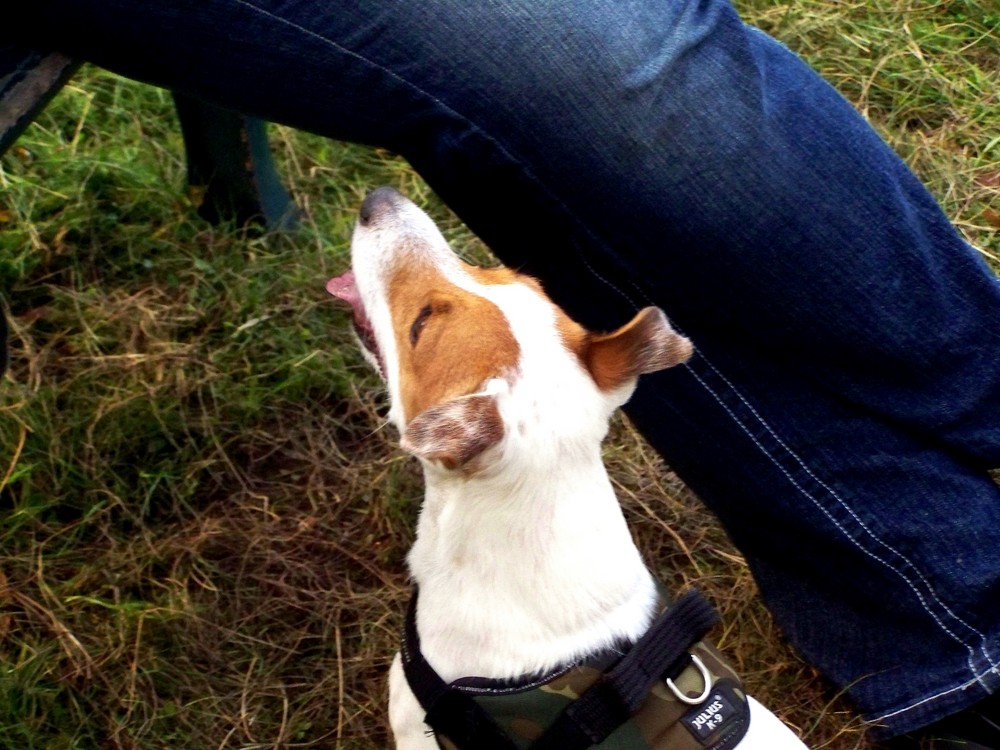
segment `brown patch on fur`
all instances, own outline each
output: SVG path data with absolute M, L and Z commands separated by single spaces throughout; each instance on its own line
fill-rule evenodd
M 500 284 L 525 283 L 541 292 L 541 285 L 533 278 L 519 273 L 503 266 L 489 268 L 467 265 L 466 270 L 472 278 L 482 284 L 495 285 Z
M 690 358 L 693 348 L 690 340 L 674 331 L 661 310 L 655 307 L 647 307 L 642 310 L 626 325 L 609 334 L 590 334 L 582 349 L 582 360 L 599 388 L 605 391 L 613 390 L 642 374 L 654 372 L 685 362 Z
M 556 319 L 556 326 L 565 347 L 582 358 L 582 353 L 585 348 L 588 331 L 582 326 L 572 319 L 558 306 L 551 302 L 541 283 L 533 277 L 502 267 L 486 269 L 471 266 L 470 271 L 472 276 L 484 284 L 521 283 L 531 288 L 551 303 Z
M 457 287 L 432 265 L 415 265 L 411 258 L 392 272 L 387 291 L 398 353 L 401 397 L 404 416 L 408 421 L 433 406 L 478 390 L 486 380 L 503 375 L 516 367 L 520 354 L 520 347 L 511 332 L 505 316 L 492 302 Z M 505 269 L 481 270 L 469 266 L 470 274 L 481 280 L 490 279 L 489 283 L 512 283 L 518 277 Z M 422 315 L 418 336 L 413 336 L 414 322 Z

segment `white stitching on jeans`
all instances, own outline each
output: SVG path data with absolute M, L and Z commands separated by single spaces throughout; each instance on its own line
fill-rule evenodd
M 1000 673 L 997 667 L 988 656 L 985 647 L 985 638 L 980 648 L 991 667 L 980 672 L 973 666 L 974 650 L 944 625 L 936 614 L 929 608 L 920 592 L 908 578 L 884 560 L 867 549 L 851 536 L 810 493 L 806 491 L 785 467 L 780 464 L 752 433 L 723 400 L 688 364 L 684 366 L 759 449 L 786 477 L 797 490 L 808 499 L 852 542 L 865 554 L 899 575 L 915 594 L 925 610 L 945 633 L 968 651 L 967 664 L 973 679 L 958 687 L 946 690 L 873 720 L 875 722 L 900 715 L 932 701 L 977 683 L 990 692 L 983 679 L 986 675 Z M 750 410 L 755 418 L 802 467 L 818 484 L 829 492 L 843 505 L 843 500 L 812 474 L 797 455 L 787 447 L 738 391 L 703 355 L 699 355 Z M 864 528 L 868 534 L 879 541 L 869 530 Z M 973 633 L 978 631 L 966 625 Z
M 875 534 L 839 494 L 831 487 L 821 480 L 797 454 L 782 439 L 760 415 L 754 407 L 732 383 L 707 358 L 703 357 L 704 361 L 750 412 L 755 419 L 787 453 L 806 474 L 831 496 L 854 520 L 873 541 L 903 561 L 916 575 L 925 586 L 936 604 L 950 617 L 981 639 L 980 650 L 993 671 L 997 670 L 998 662 L 993 659 L 986 646 L 986 636 L 976 628 L 957 615 L 939 598 L 931 584 L 915 564 L 908 558 Z M 917 593 L 913 584 L 907 580 L 908 585 Z
M 639 306 L 629 296 L 613 283 L 595 270 L 581 252 L 577 255 L 589 272 L 599 280 L 615 291 L 627 301 L 634 309 L 638 310 Z
M 729 380 L 703 353 L 698 352 L 702 360 L 740 401 L 755 419 L 814 482 L 827 492 L 855 521 L 871 539 L 905 562 L 923 583 L 934 600 L 950 617 L 965 627 L 980 639 L 979 649 L 990 668 L 977 673 L 972 663 L 974 653 L 972 647 L 947 628 L 927 605 L 921 593 L 907 577 L 890 564 L 865 548 L 839 524 L 813 496 L 809 494 L 752 434 L 720 397 L 689 365 L 685 365 L 698 382 L 722 407 L 768 459 L 778 468 L 801 493 L 807 497 L 864 553 L 899 575 L 914 593 L 925 610 L 944 632 L 969 651 L 968 667 L 975 678 L 966 685 L 978 682 L 985 688 L 982 677 L 994 673 L 1000 674 L 1000 664 L 994 660 L 988 649 L 986 636 L 953 612 L 938 596 L 933 587 L 916 565 L 905 556 L 872 532 L 840 495 L 816 475 L 761 416 L 755 408 Z M 947 695 L 954 690 L 943 691 L 939 696 Z M 910 708 L 922 705 L 923 700 Z M 901 713 L 909 708 L 897 712 Z
M 974 650 L 955 634 L 951 632 L 927 606 L 920 592 L 886 561 L 864 547 L 842 526 L 818 500 L 803 487 L 788 470 L 777 461 L 758 439 L 737 416 L 732 410 L 690 365 L 685 365 L 689 372 L 718 403 L 767 458 L 773 463 L 796 489 L 811 502 L 853 543 L 866 555 L 901 576 L 915 593 L 923 607 L 945 633 L 958 643 L 966 648 L 969 654 L 967 663 L 971 672 L 976 673 L 973 664 Z
M 460 113 L 432 94 L 390 69 L 314 31 L 283 17 L 277 15 L 246 0 L 231 0 L 235 3 L 292 28 L 324 43 L 343 53 L 367 64 L 425 96 L 443 109 L 461 119 L 495 146 L 511 163 L 519 166 L 532 181 L 576 223 L 582 233 L 590 237 L 595 246 L 604 247 L 604 243 L 599 240 L 584 222 L 580 221 L 558 197 L 547 188 L 544 182 L 536 178 L 529 168 L 512 154 L 496 139 L 467 117 Z M 622 297 L 634 308 L 638 308 L 634 301 L 618 287 L 592 268 L 581 253 L 580 257 L 593 275 Z
M 901 709 L 887 713 L 872 720 L 871 723 L 877 724 L 887 719 L 892 718 L 956 692 L 963 691 L 977 683 L 982 684 L 982 678 L 984 675 L 996 671 L 992 669 L 984 672 L 963 684 L 940 692 Z

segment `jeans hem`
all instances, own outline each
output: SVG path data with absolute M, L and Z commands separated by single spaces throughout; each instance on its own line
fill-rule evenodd
M 1000 671 L 995 666 L 959 684 L 952 684 L 932 694 L 910 701 L 904 706 L 865 714 L 864 719 L 871 726 L 870 733 L 878 739 L 885 739 L 917 730 L 971 706 L 1000 690 Z

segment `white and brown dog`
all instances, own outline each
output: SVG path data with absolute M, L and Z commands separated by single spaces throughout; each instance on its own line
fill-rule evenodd
M 483 270 L 458 260 L 428 215 L 391 188 L 378 188 L 364 199 L 352 239 L 352 271 L 329 281 L 327 290 L 353 305 L 355 326 L 365 351 L 386 382 L 391 402 L 389 417 L 402 434 L 401 447 L 421 459 L 427 489 L 409 565 L 420 599 L 412 609 L 406 640 L 390 671 L 390 720 L 398 748 L 535 748 L 616 747 L 788 750 L 805 747 L 772 713 L 742 693 L 738 682 L 695 645 L 707 626 L 701 612 L 673 617 L 674 605 L 664 607 L 659 589 L 634 544 L 602 462 L 601 447 L 613 411 L 630 398 L 639 376 L 685 362 L 692 345 L 672 329 L 660 309 L 644 308 L 630 323 L 608 335 L 588 332 L 553 304 L 535 280 L 503 268 Z M 638 670 L 650 678 L 636 679 L 632 650 L 661 659 Z M 667 719 L 636 718 L 651 704 L 659 704 Z

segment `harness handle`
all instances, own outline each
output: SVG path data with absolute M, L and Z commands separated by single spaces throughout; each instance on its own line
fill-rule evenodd
M 581 750 L 599 744 L 639 709 L 656 680 L 676 677 L 694 657 L 687 650 L 701 639 L 720 619 L 711 604 L 692 588 L 666 609 L 647 632 L 612 669 L 567 708 L 540 738 L 531 745 L 531 750 Z M 711 690 L 711 677 L 703 668 L 702 673 L 706 678 L 706 690 Z

